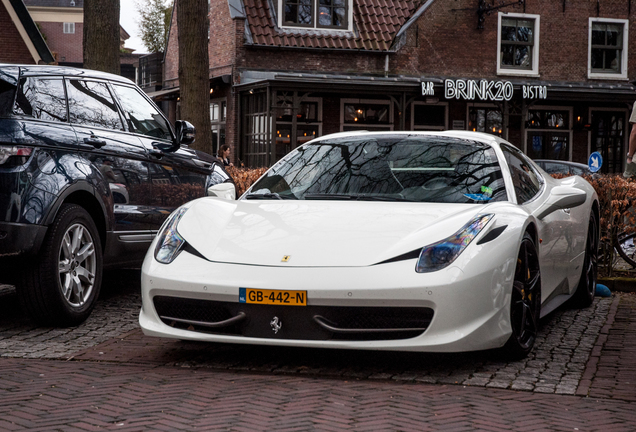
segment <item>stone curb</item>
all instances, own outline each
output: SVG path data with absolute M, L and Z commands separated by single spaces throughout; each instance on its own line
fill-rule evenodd
M 618 291 L 621 292 L 636 292 L 636 277 L 632 278 L 624 277 L 614 277 L 612 278 L 599 278 L 597 282 L 607 286 L 612 292 Z

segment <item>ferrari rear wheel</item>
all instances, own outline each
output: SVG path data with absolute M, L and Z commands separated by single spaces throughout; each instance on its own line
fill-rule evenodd
M 573 298 L 574 305 L 581 307 L 587 307 L 591 305 L 593 301 L 595 293 L 598 270 L 598 247 L 599 241 L 598 224 L 596 220 L 596 215 L 592 213 L 589 221 L 583 268 L 580 280 Z
M 507 354 L 512 358 L 517 359 L 526 357 L 533 348 L 538 331 L 541 305 L 541 277 L 537 250 L 532 236 L 526 232 L 521 243 L 515 273 L 512 290 L 510 310 L 510 320 L 512 333 L 504 348 Z

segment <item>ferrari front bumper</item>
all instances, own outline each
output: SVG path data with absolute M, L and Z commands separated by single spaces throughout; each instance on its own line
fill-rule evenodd
M 142 308 L 139 321 L 145 335 L 192 340 L 248 344 L 356 349 L 443 352 L 475 351 L 503 346 L 511 334 L 509 306 L 515 259 L 488 265 L 469 256 L 458 259 L 455 266 L 431 273 L 415 273 L 415 259 L 365 267 L 335 267 L 325 268 L 253 266 L 210 262 L 183 251 L 172 264 L 159 264 L 149 253 L 142 268 Z M 429 318 L 425 330 L 381 336 L 349 335 L 344 338 L 335 333 L 331 334 L 315 320 L 318 311 L 345 308 L 361 316 L 371 311 L 400 311 L 417 316 L 420 310 L 422 322 Z M 244 314 L 232 331 L 209 329 L 203 331 L 201 326 L 174 326 L 166 319 L 162 320 L 157 312 L 155 296 L 163 302 L 181 302 L 185 299 L 205 301 L 198 304 L 225 305 L 231 317 Z M 307 306 L 258 305 L 239 303 L 239 288 L 307 291 Z M 281 326 L 271 324 L 275 317 Z

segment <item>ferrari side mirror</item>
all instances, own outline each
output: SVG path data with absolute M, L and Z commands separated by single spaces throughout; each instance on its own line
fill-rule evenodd
M 230 200 L 236 200 L 236 191 L 235 186 L 231 183 L 221 183 L 208 187 L 207 192 L 208 196 L 213 196 Z
M 550 196 L 546 201 L 545 204 L 538 209 L 535 214 L 538 219 L 542 219 L 555 211 L 565 209 L 577 207 L 585 203 L 587 198 L 586 192 L 575 187 L 569 186 L 558 186 L 552 189 Z

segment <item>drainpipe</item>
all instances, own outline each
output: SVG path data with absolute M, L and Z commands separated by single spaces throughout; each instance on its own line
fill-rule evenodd
M 385 59 L 385 63 L 384 76 L 387 77 L 388 77 L 389 65 L 389 54 L 386 54 Z

